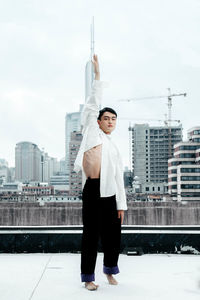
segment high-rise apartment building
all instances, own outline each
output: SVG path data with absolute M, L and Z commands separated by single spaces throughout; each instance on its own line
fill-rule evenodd
M 41 179 L 41 152 L 37 145 L 33 143 L 24 141 L 26 142 L 21 142 L 16 144 L 15 151 L 15 169 L 16 167 L 15 174 L 16 180 L 21 181 L 40 181 Z
M 56 158 L 51 157 L 45 152 L 40 150 L 36 144 L 29 142 L 21 142 L 16 144 L 15 151 L 15 179 L 22 182 L 39 181 L 46 182 L 50 182 L 50 177 L 57 173 L 60 170 L 59 163 Z
M 41 156 L 41 181 L 44 182 L 48 182 L 49 184 L 50 180 L 51 176 L 52 176 L 59 172 L 60 170 L 60 165 L 57 159 L 57 158 L 50 157 L 47 152 L 42 151 Z
M 171 154 L 173 154 L 174 149 L 173 147 L 177 142 L 182 141 L 182 126 L 174 126 L 170 128 L 166 126 L 150 126 L 147 124 L 136 124 L 132 127 L 129 127 L 129 131 L 131 131 L 131 149 L 132 167 L 133 177 L 137 176 L 137 178 L 141 185 L 141 192 L 148 193 L 162 193 L 166 192 L 168 179 L 168 160 Z
M 74 164 L 82 139 L 82 135 L 80 131 L 78 132 L 72 132 L 71 135 L 70 145 L 69 149 L 70 153 L 69 152 L 70 164 L 70 175 L 69 179 L 70 193 L 71 196 L 80 196 L 82 192 L 82 172 L 77 173 L 73 170 L 74 168 Z
M 174 145 L 174 154 L 173 158 L 169 159 L 168 164 L 168 190 L 174 200 L 182 201 L 183 200 L 195 201 L 200 200 L 200 127 L 192 127 L 188 132 L 188 141 L 181 142 Z
M 80 105 L 80 107 L 79 112 L 67 113 L 65 119 L 65 151 L 66 169 L 66 173 L 69 177 L 70 170 L 69 159 L 69 147 L 71 135 L 72 132 L 81 130 L 81 114 L 83 107 L 83 105 Z

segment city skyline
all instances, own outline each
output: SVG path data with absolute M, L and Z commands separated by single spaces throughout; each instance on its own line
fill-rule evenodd
M 62 0 L 57 3 L 53 1 L 23 1 L 17 2 L 11 0 L 0 3 L 1 37 L 0 61 L 1 65 L 0 80 L 1 87 L 0 94 L 1 103 L 0 116 L 0 139 L 1 143 L 0 158 L 6 159 L 9 163 L 9 167 L 14 166 L 14 157 L 15 145 L 22 141 L 30 141 L 45 149 L 50 155 L 59 159 L 65 156 L 65 113 L 78 112 L 80 104 L 84 104 L 84 79 L 85 65 L 90 55 L 90 27 L 92 16 L 95 16 L 95 51 L 99 56 L 102 80 L 110 82 L 110 87 L 105 89 L 102 106 L 111 106 L 119 113 L 118 125 L 113 137 L 121 150 L 125 165 L 129 165 L 129 144 L 128 131 L 129 121 L 121 118 L 134 118 L 131 123 L 148 123 L 156 126 L 149 119 L 164 119 L 164 115 L 167 111 L 167 100 L 154 100 L 131 102 L 118 102 L 119 99 L 165 95 L 169 86 L 173 93 L 187 93 L 187 97 L 173 100 L 172 113 L 172 119 L 181 119 L 185 140 L 187 130 L 192 127 L 199 126 L 200 92 L 198 85 L 198 81 L 200 70 L 200 42 L 198 38 L 199 18 L 199 2 L 194 0 L 190 1 L 170 0 L 162 4 L 157 0 L 130 1 L 126 0 L 122 4 L 112 1 L 75 1 L 71 3 Z

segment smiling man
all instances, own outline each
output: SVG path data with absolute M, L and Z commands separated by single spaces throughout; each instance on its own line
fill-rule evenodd
M 94 283 L 95 279 L 95 269 L 97 253 L 98 239 L 101 238 L 103 253 L 104 251 L 103 271 L 108 280 L 109 284 L 116 285 L 117 282 L 113 275 L 119 273 L 118 262 L 120 249 L 121 227 L 124 217 L 124 210 L 127 209 L 123 178 L 123 167 L 120 154 L 116 146 L 111 139 L 111 132 L 116 128 L 117 114 L 112 108 L 106 107 L 99 111 L 104 83 L 100 81 L 100 76 L 98 58 L 94 54 L 93 61 L 95 77 L 91 94 L 87 100 L 82 114 L 83 138 L 74 166 L 74 170 L 83 172 L 83 194 L 82 198 L 83 204 L 82 212 L 83 222 L 82 248 L 81 253 L 81 280 L 85 283 L 85 287 L 89 290 L 96 290 L 99 286 Z

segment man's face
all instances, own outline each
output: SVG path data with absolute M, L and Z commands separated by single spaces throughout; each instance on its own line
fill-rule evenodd
M 116 125 L 116 120 L 117 118 L 115 114 L 108 112 L 103 112 L 105 113 L 101 116 L 101 120 L 97 120 L 97 121 L 99 125 L 99 126 L 104 133 L 109 134 L 115 129 Z

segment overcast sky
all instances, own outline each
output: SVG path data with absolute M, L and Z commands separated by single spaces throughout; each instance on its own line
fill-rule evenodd
M 104 91 L 103 106 L 112 106 L 119 114 L 118 125 L 114 137 L 123 155 L 125 165 L 129 164 L 128 121 L 120 118 L 133 118 L 132 123 L 148 123 L 156 126 L 162 123 L 149 121 L 148 119 L 164 119 L 164 115 L 167 111 L 167 99 L 142 100 L 135 102 L 118 102 L 117 99 L 128 98 L 167 95 L 169 86 L 173 93 L 187 93 L 187 97 L 178 97 L 173 99 L 172 119 L 181 119 L 185 136 L 189 128 L 200 124 L 200 39 L 199 35 L 200 21 L 200 0 L 103 0 L 99 1 L 89 0 L 0 0 L 0 158 L 4 158 L 9 162 L 9 166 L 14 166 L 15 144 L 21 141 L 30 141 L 45 149 L 48 154 L 59 159 L 64 157 L 64 136 L 65 114 L 69 112 L 78 111 L 80 103 L 84 103 L 84 67 L 90 56 L 90 26 L 93 15 L 95 19 L 95 51 L 99 56 L 102 80 L 110 82 L 110 86 Z M 139 119 L 146 119 L 140 122 Z

